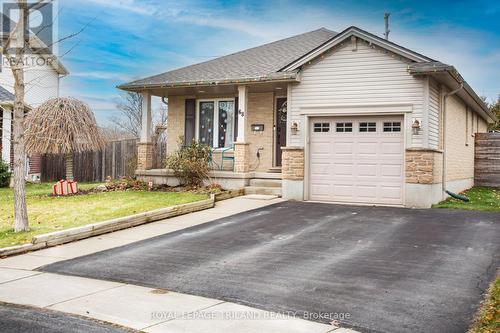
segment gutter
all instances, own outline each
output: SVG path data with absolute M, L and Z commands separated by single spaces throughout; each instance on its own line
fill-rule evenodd
M 290 82 L 297 81 L 297 72 L 290 72 L 286 73 L 275 73 L 279 75 L 264 76 L 252 78 L 232 79 L 211 80 L 207 82 L 203 81 L 191 81 L 170 83 L 152 84 L 142 83 L 144 84 L 125 84 L 117 86 L 118 89 L 130 91 L 139 91 L 148 89 L 163 88 L 176 88 L 199 87 L 204 87 L 228 85 L 256 83 L 279 82 Z
M 446 165 L 447 167 L 446 160 L 446 131 L 447 127 L 446 118 L 446 112 L 447 98 L 453 96 L 464 88 L 464 83 L 460 81 L 460 86 L 456 89 L 452 91 L 445 94 L 443 98 L 443 150 L 442 157 L 443 155 L 442 168 L 442 189 L 443 193 L 447 193 L 446 186 Z

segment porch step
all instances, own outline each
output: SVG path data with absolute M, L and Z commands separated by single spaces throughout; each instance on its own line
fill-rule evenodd
M 253 178 L 255 179 L 250 179 L 249 185 L 255 187 L 277 187 L 281 188 L 282 184 L 282 180 L 280 179 L 263 179 Z
M 282 192 L 281 187 L 266 187 L 252 186 L 249 186 L 245 187 L 245 195 L 259 194 L 260 195 L 275 195 L 280 197 L 282 196 Z
M 254 178 L 265 179 L 282 179 L 282 174 L 277 172 L 276 173 L 264 172 L 254 172 L 253 175 Z

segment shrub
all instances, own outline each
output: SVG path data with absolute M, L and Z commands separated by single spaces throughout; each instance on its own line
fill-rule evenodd
M 209 178 L 209 165 L 211 153 L 211 149 L 206 145 L 201 144 L 193 140 L 193 142 L 189 145 L 185 146 L 182 137 L 179 140 L 179 145 L 181 148 L 167 157 L 167 167 L 173 170 L 175 176 L 183 186 L 199 186 L 203 185 L 203 181 Z
M 0 188 L 9 186 L 9 185 L 11 174 L 9 170 L 9 165 L 0 159 Z

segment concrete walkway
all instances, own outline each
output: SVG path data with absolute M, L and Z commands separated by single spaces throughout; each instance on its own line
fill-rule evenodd
M 331 332 L 342 333 L 354 331 L 309 321 L 282 314 L 274 313 L 218 300 L 128 284 L 39 272 L 34 270 L 42 266 L 124 245 L 232 215 L 284 201 L 280 199 L 266 200 L 253 200 L 240 197 L 217 203 L 215 208 L 149 224 L 31 253 L 0 260 L 0 301 L 31 306 L 74 314 L 105 321 L 148 332 Z

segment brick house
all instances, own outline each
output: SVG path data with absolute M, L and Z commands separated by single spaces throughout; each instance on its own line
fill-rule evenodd
M 152 170 L 151 117 L 151 95 L 168 99 L 168 153 L 177 149 L 177 138 L 196 139 L 214 148 L 214 161 L 218 161 L 218 152 L 229 148 L 235 154 L 234 170 L 231 164 L 213 171 L 212 178 L 227 188 L 246 187 L 248 193 L 277 193 L 288 199 L 360 204 L 426 207 L 445 198 L 445 190 L 458 192 L 474 185 L 474 133 L 487 132 L 487 124 L 497 120 L 474 91 L 454 68 L 355 27 L 351 27 L 338 34 L 324 28 L 122 85 L 120 89 L 141 93 L 144 97 L 144 109 L 137 175 L 143 179 L 174 184 L 175 180 L 169 170 Z

